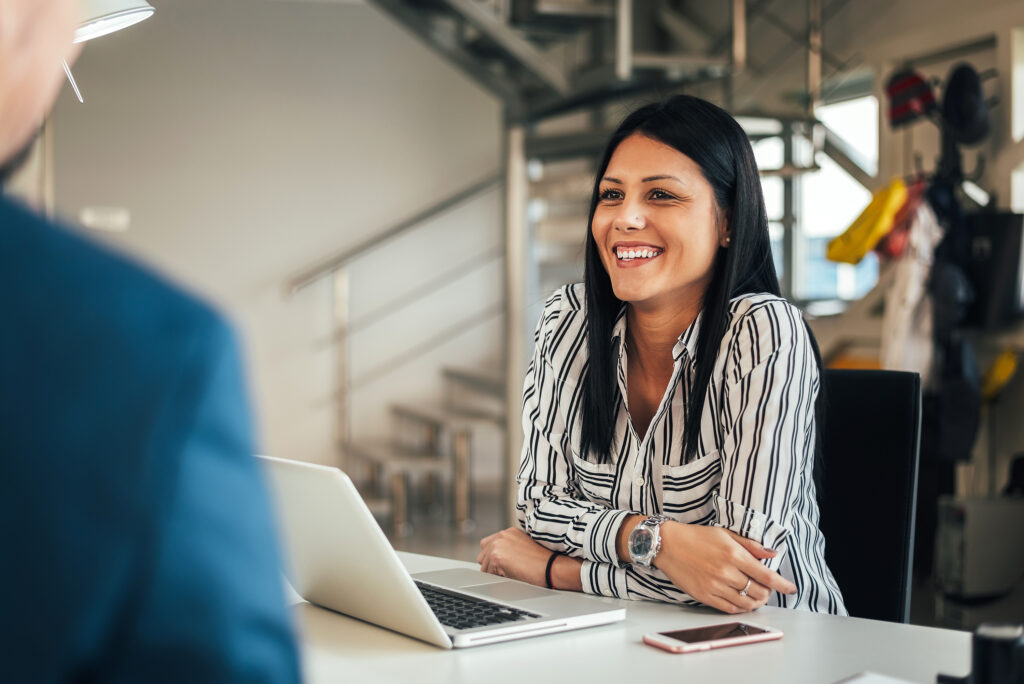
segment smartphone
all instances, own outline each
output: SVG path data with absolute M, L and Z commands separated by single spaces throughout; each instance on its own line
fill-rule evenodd
M 644 635 L 643 640 L 646 644 L 674 653 L 688 653 L 744 644 L 780 639 L 784 634 L 781 630 L 736 622 L 723 624 Z

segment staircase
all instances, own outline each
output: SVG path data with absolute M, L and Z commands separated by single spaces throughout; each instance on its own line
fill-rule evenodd
M 286 286 L 293 297 L 325 279 L 331 287 L 330 317 L 334 332 L 320 344 L 335 350 L 335 392 L 338 464 L 354 479 L 377 518 L 399 536 L 411 534 L 414 508 L 449 517 L 460 531 L 473 529 L 470 501 L 473 472 L 496 481 L 502 476 L 505 382 L 499 366 L 505 319 L 501 277 L 505 263 L 500 231 L 500 176 L 486 177 L 296 275 Z
M 475 528 L 471 508 L 474 456 L 488 458 L 496 462 L 500 459 L 502 430 L 506 419 L 503 402 L 505 380 L 496 372 L 477 369 L 447 367 L 441 371 L 445 382 L 445 398 L 437 405 L 392 404 L 389 410 L 394 427 L 391 438 L 377 441 L 353 441 L 347 447 L 351 467 L 360 468 L 368 475 L 363 482 L 363 495 L 375 502 L 374 513 L 382 520 L 390 517 L 391 527 L 399 537 L 413 533 L 409 503 L 413 496 L 413 485 L 419 485 L 423 507 L 436 513 L 449 514 L 458 532 L 472 532 Z M 491 449 L 480 449 L 489 442 Z
M 725 8 L 727 28 L 715 28 L 716 40 L 709 39 L 707 26 L 698 26 L 682 3 L 663 0 L 398 0 L 370 0 L 374 4 L 503 101 L 511 118 L 534 121 L 615 98 L 667 87 L 719 79 L 744 66 L 747 12 L 744 0 L 714 4 Z

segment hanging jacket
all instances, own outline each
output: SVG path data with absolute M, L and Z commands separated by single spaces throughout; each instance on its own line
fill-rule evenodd
M 896 214 L 906 201 L 908 193 L 906 184 L 899 178 L 895 178 L 886 186 L 875 192 L 870 203 L 851 225 L 845 231 L 830 242 L 826 254 L 827 258 L 832 261 L 856 264 L 891 230 Z
M 908 225 L 906 247 L 902 257 L 895 260 L 893 281 L 886 293 L 882 327 L 881 352 L 881 366 L 886 369 L 918 372 L 921 376 L 922 387 L 928 387 L 933 359 L 932 300 L 927 288 L 935 248 L 942 238 L 943 234 L 934 213 L 927 203 L 921 202 L 917 206 Z

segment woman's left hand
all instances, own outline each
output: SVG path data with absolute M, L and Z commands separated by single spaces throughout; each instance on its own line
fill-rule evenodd
M 480 543 L 482 549 L 477 559 L 482 571 L 530 583 L 541 587 L 545 587 L 545 570 L 552 551 L 540 545 L 519 528 L 508 528 L 484 538 Z

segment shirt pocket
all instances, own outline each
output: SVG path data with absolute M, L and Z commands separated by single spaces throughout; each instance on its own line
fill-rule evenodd
M 721 461 L 719 451 L 714 451 L 687 464 L 674 466 L 661 465 L 661 485 L 659 493 L 662 498 L 661 505 L 664 514 L 680 522 L 699 524 L 709 524 L 713 518 L 713 501 L 721 481 Z
M 576 484 L 589 501 L 608 507 L 612 507 L 612 493 L 614 488 L 616 473 L 616 467 L 614 463 L 595 463 L 581 458 L 573 454 L 573 461 L 576 477 Z

